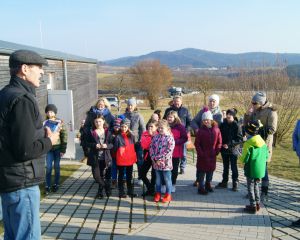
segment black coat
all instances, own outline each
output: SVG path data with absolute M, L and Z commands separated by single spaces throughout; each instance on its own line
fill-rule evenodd
M 9 85 L 5 86 L 0 92 L 0 152 L 0 192 L 10 192 L 36 185 L 44 182 L 45 162 L 44 158 L 36 159 L 49 151 L 52 147 L 50 139 L 45 136 L 42 120 L 37 103 L 35 99 L 35 91 L 34 86 L 15 76 L 11 78 Z
M 228 149 L 224 149 L 222 146 L 221 152 L 224 153 L 231 154 L 233 149 L 236 145 L 236 144 L 241 142 L 242 140 L 242 136 L 240 132 L 239 133 L 239 128 L 237 122 L 235 121 L 231 122 L 233 123 L 228 123 L 228 122 L 225 118 L 221 125 L 220 124 L 220 129 L 222 137 L 222 145 L 227 144 L 229 148 Z
M 99 143 L 94 137 L 92 134 L 92 130 L 88 132 L 88 133 L 86 136 L 86 140 L 84 141 L 83 146 L 90 148 L 89 149 L 87 164 L 87 165 L 92 166 L 94 166 L 98 160 L 98 149 L 96 149 L 96 145 Z M 114 145 L 107 140 L 111 137 L 109 137 L 109 133 L 106 129 L 105 134 L 105 144 L 107 144 L 107 148 L 100 150 L 104 151 L 104 159 L 106 163 L 106 166 L 110 166 L 112 161 L 111 152 L 110 152 Z

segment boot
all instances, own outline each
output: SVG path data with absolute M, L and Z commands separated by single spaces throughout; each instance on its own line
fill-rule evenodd
M 127 183 L 127 195 L 131 197 L 137 197 L 138 196 L 135 192 L 134 194 L 134 189 L 132 183 L 130 182 L 131 183 Z
M 124 185 L 123 181 L 118 183 L 119 193 L 119 198 L 126 198 L 127 196 L 125 193 L 124 189 Z
M 99 184 L 98 191 L 96 197 L 96 198 L 101 199 L 103 199 L 104 195 L 103 197 L 103 187 L 100 185 Z
M 220 189 L 227 188 L 228 187 L 228 183 L 223 181 L 219 183 L 216 187 L 216 188 Z
M 232 190 L 233 191 L 238 191 L 238 183 L 236 180 L 234 183 L 233 181 Z
M 169 193 L 165 194 L 163 198 L 162 199 L 162 203 L 167 203 L 171 201 L 172 199 L 171 194 L 167 194 Z
M 198 194 L 203 195 L 207 195 L 208 193 L 205 189 L 204 187 L 199 187 L 198 190 Z
M 105 192 L 107 197 L 110 197 L 111 195 L 111 184 L 110 180 L 107 180 L 105 183 Z
M 267 201 L 268 199 L 268 186 L 262 186 L 261 189 L 261 197 L 262 201 Z
M 156 192 L 154 196 L 154 202 L 159 202 L 161 198 L 161 193 Z
M 213 192 L 213 189 L 211 185 L 211 182 L 206 182 L 205 185 L 205 190 L 208 192 Z
M 260 209 L 260 204 L 258 203 L 256 203 L 256 211 L 258 212 Z
M 256 211 L 256 205 L 252 206 L 253 205 L 246 205 L 244 209 L 245 212 L 253 214 L 256 214 L 257 209 Z

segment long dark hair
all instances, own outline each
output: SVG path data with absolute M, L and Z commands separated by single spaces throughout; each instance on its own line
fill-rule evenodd
M 104 121 L 103 128 L 106 129 L 107 127 L 107 125 L 104 117 L 102 116 L 104 115 L 96 115 L 93 120 L 92 123 L 92 129 L 95 130 L 96 128 L 95 123 L 94 123 L 96 119 L 102 119 Z

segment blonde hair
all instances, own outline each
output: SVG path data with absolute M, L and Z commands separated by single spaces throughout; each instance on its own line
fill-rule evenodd
M 162 119 L 158 121 L 158 127 L 162 127 L 167 129 L 169 132 L 170 133 L 171 133 L 171 129 L 167 121 L 168 120 Z
M 179 117 L 177 112 L 172 110 L 168 113 L 167 117 L 171 115 L 172 116 L 175 118 L 174 123 L 177 124 L 181 124 L 181 119 Z
M 97 108 L 97 107 L 99 103 L 99 102 L 103 101 L 106 108 L 110 110 L 111 108 L 110 103 L 108 101 L 105 97 L 102 97 L 98 99 L 94 106 Z

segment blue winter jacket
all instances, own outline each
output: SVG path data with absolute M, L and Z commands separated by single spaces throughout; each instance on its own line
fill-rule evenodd
M 296 151 L 297 156 L 300 157 L 300 120 L 298 120 L 295 128 L 293 134 L 292 139 L 293 137 L 293 150 Z

